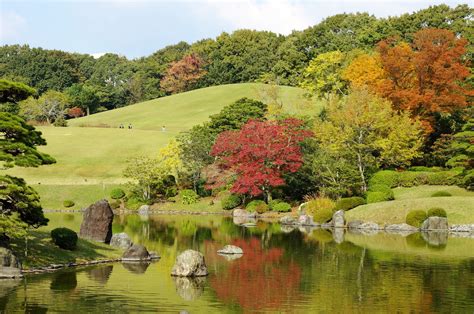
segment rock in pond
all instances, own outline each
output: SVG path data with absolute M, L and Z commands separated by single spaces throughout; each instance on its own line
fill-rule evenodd
M 148 215 L 150 210 L 150 206 L 148 205 L 141 205 L 138 210 L 138 214 L 141 215 Z
M 81 226 L 79 236 L 82 238 L 99 242 L 109 243 L 111 239 L 112 235 L 112 228 L 113 212 L 107 200 L 101 200 L 91 205 L 84 211 L 83 220 Z
M 337 210 L 333 215 L 332 219 L 332 223 L 334 228 L 345 228 L 345 219 L 344 214 L 345 214 L 344 210 Z
M 297 225 L 298 223 L 297 221 L 294 217 L 287 215 L 280 218 L 280 223 L 283 225 Z
M 222 254 L 243 254 L 243 250 L 239 247 L 232 245 L 226 245 L 221 249 L 217 251 L 217 253 Z
M 151 259 L 149 253 L 146 248 L 143 245 L 135 244 L 129 248 L 125 251 L 122 257 L 122 261 L 148 261 Z
M 186 250 L 177 256 L 176 261 L 172 269 L 171 274 L 172 276 L 183 277 L 194 277 L 207 276 L 208 272 L 204 257 L 201 253 L 193 250 Z
M 0 247 L 0 278 L 18 278 L 22 277 L 21 270 L 21 266 L 19 261 L 10 249 L 4 247 Z
M 126 250 L 127 249 L 133 244 L 130 237 L 126 233 L 122 232 L 122 233 L 113 234 L 111 239 L 110 242 L 110 246 L 121 248 Z
M 423 222 L 421 226 L 421 230 L 445 230 L 445 231 L 449 230 L 448 222 L 447 218 L 443 217 L 439 217 L 433 216 L 434 217 L 429 217 Z
M 238 217 L 255 218 L 257 216 L 255 212 L 249 212 L 243 209 L 237 208 L 235 209 L 234 209 L 232 213 L 233 217 Z
M 315 226 L 315 224 L 313 220 L 313 217 L 309 215 L 303 214 L 298 217 L 298 224 L 302 226 Z

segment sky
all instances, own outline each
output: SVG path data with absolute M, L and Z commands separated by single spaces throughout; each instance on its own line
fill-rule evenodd
M 419 10 L 435 4 L 445 3 L 453 7 L 469 1 L 381 0 L 331 0 L 300 1 L 296 0 L 231 0 L 227 1 L 199 0 L 162 1 L 158 0 L 0 0 L 0 45 L 11 44 L 27 44 L 33 47 L 38 47 L 90 54 L 97 56 L 107 52 L 124 55 L 131 59 L 149 55 L 160 48 L 183 41 L 190 43 L 206 38 L 214 38 L 224 31 L 229 32 L 242 28 L 271 31 L 286 35 L 293 30 L 301 30 L 318 23 L 324 18 L 338 13 L 367 12 L 379 17 L 394 16 Z

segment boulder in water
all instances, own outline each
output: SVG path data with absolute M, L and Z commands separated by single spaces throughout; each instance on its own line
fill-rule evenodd
M 222 254 L 243 254 L 243 250 L 239 247 L 232 245 L 226 245 L 221 249 L 217 251 L 217 253 Z
M 79 236 L 82 238 L 99 242 L 109 243 L 111 239 L 112 235 L 112 230 L 113 212 L 107 200 L 101 200 L 91 205 L 84 211 L 83 220 L 81 226 Z
M 149 253 L 146 248 L 143 245 L 135 244 L 129 248 L 125 251 L 122 257 L 122 261 L 148 261 L 151 259 Z
M 434 217 L 429 217 L 422 223 L 421 228 L 423 230 L 449 230 L 448 222 L 447 218 L 443 217 L 442 217 L 432 216 Z
M 186 250 L 177 256 L 176 261 L 172 269 L 171 275 L 179 277 L 192 277 L 207 276 L 208 272 L 204 257 L 201 253 L 193 250 Z

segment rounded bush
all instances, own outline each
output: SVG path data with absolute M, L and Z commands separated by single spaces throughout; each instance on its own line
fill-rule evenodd
M 342 198 L 337 201 L 335 206 L 336 210 L 341 210 L 341 209 L 345 211 L 352 209 L 358 206 L 366 204 L 366 202 L 364 198 L 360 197 L 350 197 L 346 198 Z
M 230 210 L 235 208 L 242 204 L 242 200 L 240 196 L 235 194 L 232 194 L 222 199 L 221 203 L 222 209 L 226 210 Z
M 386 194 L 392 193 L 390 186 L 383 184 L 374 184 L 370 186 L 369 185 L 368 191 L 375 192 L 381 192 L 388 193 Z
M 125 204 L 126 209 L 133 210 L 138 210 L 140 206 L 144 205 L 145 203 L 140 199 L 137 197 L 133 196 L 128 198 Z
M 113 199 L 118 200 L 116 199 L 121 199 L 125 196 L 125 192 L 120 188 L 114 188 L 110 193 L 110 197 Z
M 273 204 L 272 209 L 273 211 L 282 212 L 287 212 L 291 211 L 291 205 L 289 203 L 285 202 L 279 202 L 275 204 Z
M 313 220 L 318 223 L 323 223 L 327 222 L 331 219 L 335 209 L 335 202 L 329 198 L 325 197 L 318 197 L 307 202 L 305 208 L 305 212 L 310 215 L 313 216 Z
M 371 203 L 382 202 L 386 201 L 393 200 L 393 192 L 390 194 L 388 194 L 384 192 L 368 192 L 367 195 L 367 203 L 369 204 Z
M 199 195 L 193 190 L 189 189 L 184 189 L 179 192 L 179 196 L 181 200 L 182 204 L 186 204 L 187 205 L 197 203 L 199 199 Z
M 76 232 L 67 228 L 56 228 L 51 231 L 51 237 L 53 241 L 54 244 L 63 249 L 69 250 L 73 250 L 76 248 L 77 244 L 78 237 Z
M 446 211 L 442 208 L 430 208 L 427 213 L 428 217 L 442 217 L 446 218 L 447 216 L 447 215 Z
M 250 202 L 246 205 L 246 210 L 250 212 L 256 212 L 257 210 L 257 206 L 262 205 L 269 206 L 262 200 L 254 200 Z
M 395 171 L 391 170 L 383 170 L 374 174 L 370 180 L 369 181 L 369 185 L 381 184 L 389 186 L 391 188 L 397 187 L 398 183 L 399 173 Z
M 312 214 L 313 220 L 314 222 L 319 223 L 325 223 L 331 220 L 333 215 L 334 211 L 328 208 L 324 208 L 316 211 Z
M 452 196 L 452 194 L 446 191 L 438 191 L 434 193 L 430 196 L 433 197 L 448 197 Z
M 75 204 L 75 202 L 71 200 L 64 200 L 63 202 L 63 206 L 67 208 L 73 207 Z
M 422 210 L 413 210 L 409 212 L 406 217 L 406 223 L 409 225 L 419 228 L 424 221 L 428 218 L 428 216 L 426 212 Z

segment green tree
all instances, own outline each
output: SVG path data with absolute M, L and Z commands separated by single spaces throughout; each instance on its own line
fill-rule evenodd
M 0 79 L 0 112 L 9 112 L 14 114 L 18 114 L 19 110 L 18 106 L 18 102 L 36 94 L 36 90 L 21 82 L 16 82 L 4 79 Z
M 474 148 L 473 144 L 474 140 L 474 118 L 470 118 L 464 125 L 461 132 L 456 133 L 453 137 L 451 145 L 451 150 L 453 155 L 454 156 L 447 161 L 446 165 L 453 168 L 459 167 L 465 170 L 470 170 L 474 168 Z
M 45 121 L 50 124 L 54 123 L 57 119 L 63 119 L 66 114 L 68 107 L 71 107 L 71 101 L 67 95 L 58 91 L 50 90 L 37 99 L 31 97 L 25 100 L 20 103 L 20 115 L 28 120 Z
M 72 105 L 81 108 L 88 116 L 90 113 L 94 113 L 97 108 L 98 102 L 99 104 L 99 99 L 95 92 L 95 90 L 92 86 L 85 84 L 74 84 L 66 89 L 65 93 L 69 98 Z
M 362 192 L 367 191 L 367 179 L 373 168 L 384 167 L 397 167 L 409 165 L 411 160 L 420 156 L 420 148 L 422 144 L 421 127 L 419 121 L 412 121 L 407 112 L 398 113 L 393 110 L 389 102 L 363 89 L 355 89 L 344 99 L 339 102 L 333 102 L 326 108 L 325 120 L 316 124 L 315 133 L 322 149 L 330 156 L 341 155 L 346 157 L 358 172 Z

